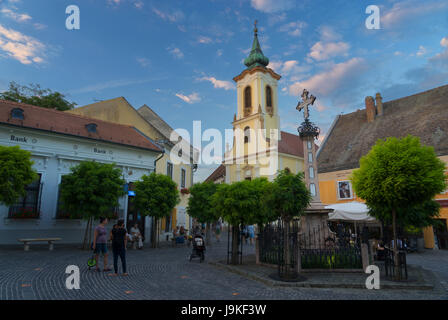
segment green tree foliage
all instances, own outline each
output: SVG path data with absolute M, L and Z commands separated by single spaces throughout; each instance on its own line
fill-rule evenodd
M 289 263 L 291 250 L 290 245 L 290 223 L 293 218 L 303 215 L 306 209 L 310 204 L 312 197 L 303 179 L 304 178 L 303 173 L 293 174 L 288 170 L 284 170 L 279 172 L 272 185 L 267 197 L 267 206 L 273 213 L 273 215 L 280 216 L 284 223 L 283 234 L 283 254 L 285 266 L 286 267 L 285 272 L 282 276 L 286 278 L 294 277 L 297 275 Z
M 190 189 L 190 196 L 188 200 L 187 212 L 190 217 L 196 218 L 199 222 L 204 223 L 210 223 L 218 220 L 219 216 L 213 206 L 211 200 L 213 195 L 216 191 L 218 185 L 212 182 L 203 182 L 194 184 Z
M 419 138 L 410 136 L 400 139 L 394 137 L 383 140 L 378 140 L 367 155 L 361 158 L 360 168 L 354 171 L 351 177 L 355 191 L 360 198 L 364 199 L 371 210 L 372 215 L 381 220 L 392 223 L 395 243 L 396 243 L 396 227 L 398 222 L 403 227 L 410 224 L 423 225 L 434 216 L 436 206 L 431 200 L 439 193 L 445 190 L 446 186 L 444 170 L 445 166 L 444 162 L 437 158 L 433 147 L 421 145 Z M 395 249 L 396 262 L 398 263 L 398 251 Z M 398 265 L 396 275 L 400 277 Z
M 0 93 L 0 99 L 7 100 L 15 102 L 24 103 L 36 106 L 64 111 L 73 109 L 77 104 L 66 100 L 64 95 L 58 92 L 55 92 L 49 89 L 43 89 L 37 84 L 31 84 L 30 86 L 26 86 L 20 85 L 12 81 L 9 85 L 9 90 L 4 92 Z
M 124 190 L 123 186 L 125 181 L 121 178 L 122 174 L 120 169 L 116 168 L 114 164 L 104 164 L 92 161 L 84 161 L 71 168 L 71 173 L 64 176 L 61 182 L 61 187 L 60 196 L 62 208 L 70 214 L 74 216 L 79 216 L 88 221 L 85 234 L 83 247 L 87 250 L 91 237 L 91 231 L 93 220 L 102 216 L 111 217 L 113 210 L 118 204 L 118 198 L 124 194 Z
M 136 194 L 135 199 L 135 204 L 142 215 L 154 217 L 155 223 L 153 224 L 152 241 L 152 246 L 157 246 L 158 236 L 157 237 L 159 219 L 170 216 L 175 206 L 180 202 L 180 198 L 176 183 L 169 177 L 162 174 L 153 173 L 149 175 L 144 175 L 141 180 L 135 183 L 135 190 Z
M 269 194 L 268 192 L 267 204 L 269 208 L 275 216 L 281 217 L 285 221 L 289 221 L 295 217 L 300 216 L 304 213 L 304 211 L 309 205 L 312 199 L 310 192 L 307 188 L 305 183 L 303 180 L 303 173 L 293 174 L 287 170 L 284 170 L 279 172 L 272 185 Z
M 248 180 L 232 183 L 231 185 L 223 184 L 219 185 L 217 190 L 212 197 L 212 205 L 219 216 L 232 225 L 232 264 L 238 264 L 238 239 L 240 231 L 240 225 L 263 224 L 277 219 L 268 209 L 265 204 L 265 200 L 270 189 L 270 184 L 266 178 L 258 178 L 250 181 Z
M 20 197 L 25 195 L 25 187 L 35 180 L 37 176 L 36 172 L 32 169 L 33 162 L 31 159 L 31 153 L 22 149 L 18 146 L 14 146 L 10 147 L 0 146 L 0 202 L 8 206 L 13 205 Z
M 270 184 L 266 178 L 257 178 L 253 180 L 246 180 L 233 183 L 229 185 L 224 184 L 219 185 L 218 189 L 212 198 L 212 204 L 219 215 L 226 221 L 235 226 L 240 224 L 244 225 L 261 224 L 275 220 L 275 218 L 266 207 L 265 200 L 270 189 Z

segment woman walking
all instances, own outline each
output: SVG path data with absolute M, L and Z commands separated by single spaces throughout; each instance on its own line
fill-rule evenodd
M 118 258 L 119 256 L 121 261 L 122 267 L 123 275 L 128 275 L 126 265 L 126 254 L 127 236 L 127 232 L 124 226 L 124 220 L 120 219 L 117 223 L 117 228 L 112 229 L 112 245 L 114 265 L 114 276 L 118 276 Z
M 100 217 L 100 224 L 96 227 L 94 231 L 93 248 L 95 255 L 96 262 L 98 260 L 100 252 L 104 259 L 104 263 L 103 267 L 105 272 L 112 270 L 108 267 L 108 263 L 107 240 L 107 231 L 105 227 L 108 222 L 108 219 L 104 217 Z M 100 271 L 98 263 L 95 271 Z

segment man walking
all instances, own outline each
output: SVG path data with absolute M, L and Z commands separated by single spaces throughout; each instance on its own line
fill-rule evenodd
M 126 230 L 124 226 L 124 220 L 120 219 L 117 223 L 117 228 L 112 229 L 112 247 L 113 251 L 114 269 L 115 273 L 112 275 L 117 276 L 118 274 L 118 258 L 119 256 L 121 261 L 122 267 L 123 275 L 127 276 L 128 275 L 126 267 L 126 258 L 127 234 Z

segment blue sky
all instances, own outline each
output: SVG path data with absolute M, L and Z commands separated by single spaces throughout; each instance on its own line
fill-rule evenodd
M 0 0 L 0 91 L 6 89 L 10 80 L 23 84 L 34 83 L 66 94 L 69 99 L 81 106 L 99 100 L 123 96 L 135 107 L 148 104 L 173 127 L 191 130 L 193 120 L 202 120 L 202 129 L 215 128 L 222 130 L 230 128 L 236 108 L 236 92 L 232 79 L 245 68 L 241 61 L 248 55 L 253 39 L 253 20 L 258 20 L 260 42 L 264 53 L 271 61 L 270 67 L 283 76 L 279 84 L 279 106 L 282 130 L 295 133 L 299 116 L 295 108 L 301 88 L 305 87 L 319 99 L 315 109 L 311 111 L 311 119 L 321 126 L 324 136 L 336 115 L 353 111 L 363 107 L 364 97 L 380 92 L 386 101 L 422 91 L 448 83 L 448 0 L 387 0 L 383 1 L 315 0 L 204 0 L 182 1 L 106 0 Z M 81 15 L 81 29 L 69 31 L 65 27 L 66 7 L 73 4 L 79 6 Z M 381 30 L 368 30 L 365 26 L 367 5 L 377 5 L 381 11 Z

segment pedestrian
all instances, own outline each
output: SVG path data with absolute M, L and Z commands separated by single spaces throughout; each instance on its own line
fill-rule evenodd
M 94 230 L 94 236 L 92 248 L 94 250 L 96 262 L 98 260 L 100 252 L 103 256 L 104 260 L 103 270 L 106 272 L 112 270 L 108 267 L 108 263 L 107 240 L 107 233 L 106 226 L 108 222 L 108 219 L 104 217 L 99 218 L 100 223 Z M 100 271 L 98 263 L 95 271 Z
M 131 241 L 136 242 L 134 241 L 138 241 L 138 248 L 141 249 L 143 248 L 143 238 L 140 231 L 139 226 L 136 222 L 133 227 L 130 229 L 131 235 Z
M 128 276 L 126 265 L 126 254 L 127 236 L 127 232 L 124 226 L 124 220 L 120 219 L 117 223 L 117 228 L 112 230 L 112 245 L 114 265 L 114 276 L 118 276 L 118 258 L 119 256 L 122 264 L 122 271 L 124 276 Z
M 253 245 L 253 241 L 255 240 L 253 240 L 255 237 L 255 230 L 253 225 L 249 225 L 247 228 L 247 232 L 249 237 L 250 245 Z
M 215 229 L 215 235 L 217 242 L 220 242 L 221 229 L 222 225 L 221 227 L 221 222 L 219 220 L 216 222 Z

